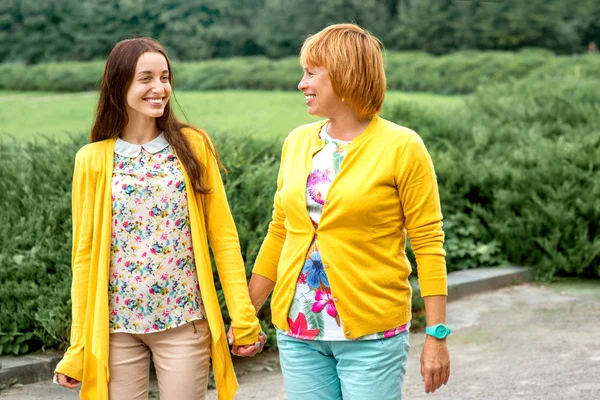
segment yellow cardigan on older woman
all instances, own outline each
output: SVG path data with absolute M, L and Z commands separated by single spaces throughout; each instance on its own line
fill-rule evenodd
M 411 130 L 375 116 L 363 133 L 356 137 L 348 147 L 339 172 L 329 189 L 317 230 L 313 227 L 306 208 L 306 186 L 314 155 L 324 147 L 324 142 L 318 135 L 326 120 L 299 127 L 288 136 L 283 147 L 272 221 L 256 261 L 253 272 L 276 282 L 271 302 L 273 324 L 282 330 L 289 330 L 288 314 L 294 295 L 298 278 L 313 238 L 317 234 L 324 271 L 327 275 L 346 338 L 350 339 L 390 329 L 407 323 L 411 318 L 411 288 L 408 278 L 412 269 L 405 251 L 407 234 L 417 259 L 421 295 L 447 295 L 447 281 L 441 211 L 437 184 L 432 161 L 420 137 Z
M 80 398 L 92 400 L 108 400 L 109 314 L 108 289 L 112 227 L 111 223 L 112 209 L 111 188 L 115 138 L 85 145 L 76 155 L 72 197 L 73 241 L 72 267 L 73 273 L 72 292 L 73 314 L 70 346 L 61 362 L 56 366 L 56 371 L 82 382 Z M 209 149 L 210 145 L 199 132 L 186 128 L 184 132 L 200 162 L 205 166 L 206 182 L 212 189 L 211 194 L 203 195 L 195 192 L 188 176 L 184 169 L 193 248 L 200 288 L 212 339 L 211 351 L 212 363 L 219 399 L 233 399 L 238 386 L 233 369 L 211 267 L 208 243 L 209 239 L 214 254 L 219 276 L 232 322 L 236 344 L 245 345 L 257 342 L 260 332 L 260 326 L 249 298 L 244 267 L 237 233 L 227 200 L 216 160 Z

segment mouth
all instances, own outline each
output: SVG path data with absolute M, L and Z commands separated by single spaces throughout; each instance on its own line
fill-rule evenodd
M 159 106 L 163 105 L 165 102 L 165 98 L 163 97 L 159 98 L 145 98 L 144 100 L 152 105 Z
M 316 98 L 316 95 L 305 95 L 306 103 L 307 104 L 311 103 L 310 102 Z

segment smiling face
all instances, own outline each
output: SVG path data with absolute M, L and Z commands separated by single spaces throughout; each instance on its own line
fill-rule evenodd
M 321 117 L 331 118 L 343 111 L 347 112 L 348 107 L 335 92 L 332 85 L 328 70 L 323 67 L 305 67 L 303 77 L 298 85 L 298 89 L 305 95 L 306 102 L 309 114 Z
M 130 119 L 142 117 L 155 118 L 161 117 L 170 98 L 171 92 L 171 87 L 169 77 L 170 73 L 166 58 L 161 54 L 154 52 L 145 52 L 139 57 L 133 79 L 126 95 L 127 112 Z

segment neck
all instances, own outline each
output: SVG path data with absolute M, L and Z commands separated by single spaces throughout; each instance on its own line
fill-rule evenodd
M 160 132 L 156 123 L 156 118 L 138 116 L 137 118 L 130 116 L 129 121 L 123 132 L 120 136 L 122 140 L 132 144 L 145 144 L 150 142 L 159 136 Z
M 353 113 L 349 113 L 341 116 L 329 118 L 329 124 L 327 131 L 330 137 L 344 141 L 351 141 L 365 131 L 372 119 L 372 117 L 362 118 Z

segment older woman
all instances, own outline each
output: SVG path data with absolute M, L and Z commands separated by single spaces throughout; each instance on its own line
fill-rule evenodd
M 410 238 L 417 260 L 421 292 L 425 299 L 428 332 L 421 357 L 421 368 L 426 392 L 433 392 L 448 381 L 450 370 L 446 338 L 450 330 L 445 324 L 447 288 L 443 230 L 437 183 L 431 159 L 421 139 L 415 132 L 378 117 L 385 95 L 386 80 L 383 68 L 380 41 L 353 23 L 328 27 L 304 41 L 300 58 L 305 73 L 297 88 L 304 93 L 309 113 L 328 119 L 299 127 L 288 136 L 283 147 L 272 221 L 254 267 L 249 291 L 254 305 L 258 310 L 273 289 L 272 308 L 286 390 L 290 400 L 333 399 L 400 399 L 409 346 L 408 334 L 411 317 L 411 289 L 408 278 L 412 268 L 405 254 L 406 235 Z

